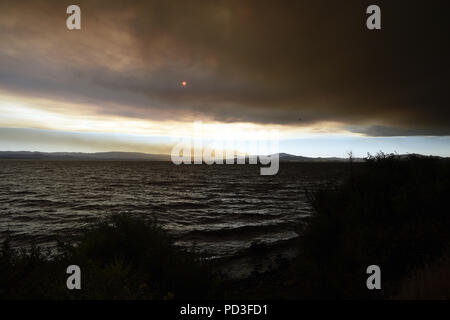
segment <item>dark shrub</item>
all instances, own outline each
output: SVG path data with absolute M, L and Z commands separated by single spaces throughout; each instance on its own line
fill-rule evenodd
M 347 181 L 337 187 L 319 191 L 312 196 L 311 200 L 315 213 L 309 223 L 300 242 L 300 254 L 292 271 L 298 279 L 299 286 L 296 293 L 298 297 L 321 298 L 353 298 L 388 297 L 395 293 L 398 288 L 398 282 L 414 268 L 423 266 L 440 256 L 447 247 L 450 240 L 450 217 L 448 209 L 450 190 L 450 174 L 448 162 L 432 158 L 424 158 L 412 156 L 405 158 L 381 153 L 374 157 L 369 157 L 363 167 L 357 171 L 353 171 Z M 366 286 L 366 267 L 373 264 L 381 266 L 382 276 L 382 290 L 369 291 Z
M 120 215 L 98 224 L 84 232 L 76 245 L 66 243 L 60 245 L 59 251 L 51 260 L 38 249 L 34 248 L 28 252 L 18 252 L 10 249 L 8 241 L 4 245 L 3 251 L 0 257 L 0 298 L 77 299 L 142 299 L 203 298 L 211 294 L 214 281 L 208 268 L 191 254 L 174 247 L 171 240 L 158 226 L 143 219 Z M 66 289 L 66 268 L 70 265 L 77 265 L 81 267 L 82 290 L 71 290 Z

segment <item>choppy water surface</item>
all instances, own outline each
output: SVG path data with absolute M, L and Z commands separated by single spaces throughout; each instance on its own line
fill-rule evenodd
M 177 244 L 184 246 L 195 244 L 196 249 L 213 256 L 227 256 L 250 246 L 254 241 L 270 244 L 296 237 L 295 228 L 311 211 L 304 193 L 305 188 L 314 189 L 318 184 L 323 183 L 342 169 L 342 165 L 326 164 L 281 163 L 280 170 L 277 176 L 261 176 L 257 165 L 217 165 L 213 166 L 199 165 L 178 166 L 164 162 L 72 161 L 0 161 L 0 239 L 5 237 L 7 229 L 13 234 L 15 245 L 19 246 L 34 243 L 52 247 L 56 235 L 76 234 L 77 230 L 99 217 L 114 213 L 142 214 L 156 219 L 164 228 L 178 239 Z

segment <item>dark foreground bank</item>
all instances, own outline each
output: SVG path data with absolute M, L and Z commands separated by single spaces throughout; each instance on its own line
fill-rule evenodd
M 254 272 L 251 277 L 243 280 L 229 280 L 217 274 L 218 262 L 202 259 L 193 252 L 187 252 L 173 245 L 172 239 L 154 223 L 135 217 L 120 215 L 99 223 L 84 231 L 75 244 L 66 242 L 60 244 L 56 252 L 46 252 L 34 247 L 25 252 L 11 249 L 10 239 L 4 242 L 0 258 L 0 299 L 253 299 L 300 299 L 305 298 L 328 299 L 348 298 L 379 299 L 403 298 L 422 299 L 431 298 L 450 299 L 450 264 L 449 260 L 450 222 L 448 207 L 450 188 L 450 176 L 449 163 L 440 159 L 411 157 L 401 159 L 392 155 L 379 154 L 368 158 L 365 164 L 356 166 L 349 163 L 348 176 L 344 183 L 328 187 L 308 195 L 315 211 L 306 226 L 299 227 L 300 236 L 295 244 L 298 254 L 294 260 L 281 260 L 276 269 L 265 273 Z M 79 265 L 82 272 L 82 290 L 68 290 L 66 284 L 67 277 L 66 268 L 70 265 Z M 382 276 L 382 290 L 368 290 L 366 284 L 368 265 L 379 265 Z M 265 256 L 265 247 L 258 247 L 247 254 Z

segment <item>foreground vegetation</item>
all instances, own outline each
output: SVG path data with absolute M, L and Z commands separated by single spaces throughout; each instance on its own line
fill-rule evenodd
M 194 255 L 177 249 L 163 231 L 153 223 L 125 216 L 114 216 L 111 221 L 99 223 L 84 233 L 76 244 L 60 244 L 58 252 L 50 260 L 39 249 L 33 248 L 28 252 L 19 252 L 11 249 L 7 240 L 3 245 L 0 261 L 0 298 L 101 299 L 146 299 L 275 298 L 354 299 L 450 298 L 450 216 L 448 212 L 450 189 L 450 164 L 444 160 L 414 157 L 402 158 L 381 153 L 374 157 L 369 157 L 364 164 L 350 164 L 347 176 L 341 184 L 329 187 L 309 195 L 314 211 L 306 226 L 299 230 L 300 236 L 297 242 L 298 256 L 294 261 L 281 265 L 278 270 L 237 281 L 224 280 L 215 276 L 211 266 Z M 82 266 L 82 290 L 69 291 L 66 287 L 66 267 L 73 264 Z M 374 264 L 380 266 L 382 274 L 382 290 L 369 291 L 366 286 L 366 267 Z
M 22 252 L 11 249 L 8 241 L 4 243 L 0 261 L 0 299 L 30 298 L 47 299 L 183 299 L 187 298 L 200 299 L 214 295 L 213 288 L 215 280 L 209 270 L 191 254 L 180 250 L 173 246 L 171 239 L 155 224 L 142 219 L 121 215 L 112 217 L 109 221 L 100 222 L 83 233 L 76 246 L 69 243 L 60 243 L 57 253 L 50 259 L 42 250 L 35 248 Z M 82 289 L 69 291 L 66 286 L 66 268 L 70 265 L 79 265 L 82 270 Z
M 298 257 L 294 269 L 299 278 L 308 278 L 306 286 L 300 288 L 298 295 L 309 297 L 346 298 L 394 297 L 408 274 L 438 262 L 450 245 L 450 217 L 448 206 L 450 191 L 450 170 L 448 162 L 433 158 L 420 158 L 413 155 L 403 160 L 394 155 L 381 154 L 368 158 L 365 165 L 358 171 L 352 171 L 347 181 L 338 188 L 319 191 L 312 196 L 312 204 L 316 211 L 301 240 L 301 253 Z M 365 282 L 367 265 L 379 265 L 382 271 L 383 290 L 373 292 L 368 290 Z M 450 294 L 450 283 L 448 283 L 446 295 Z

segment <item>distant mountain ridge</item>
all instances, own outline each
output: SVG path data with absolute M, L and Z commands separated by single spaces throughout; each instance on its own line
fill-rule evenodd
M 10 151 L 0 151 L 0 159 L 19 159 L 42 160 L 108 160 L 137 161 L 171 161 L 171 156 L 162 154 L 151 154 L 135 152 L 99 152 L 93 153 L 71 152 L 54 152 Z M 308 157 L 300 156 L 284 153 L 279 153 L 279 158 L 281 162 L 339 162 L 348 161 L 348 158 L 330 157 Z M 360 162 L 364 160 L 364 158 L 353 158 L 353 161 Z M 401 157 L 406 157 L 409 155 L 398 155 Z M 427 157 L 425 156 L 416 154 L 416 156 L 423 157 Z
M 279 153 L 279 155 L 280 161 L 287 162 L 337 162 L 348 161 L 348 158 L 330 157 L 311 157 L 297 156 L 285 153 Z M 363 158 L 353 158 L 353 161 L 357 161 L 358 162 L 363 161 Z
M 19 159 L 64 160 L 135 160 L 158 161 L 170 161 L 170 155 L 140 153 L 136 152 L 99 152 L 93 153 L 71 152 L 50 152 L 52 153 L 44 152 L 18 151 L 0 151 L 0 159 Z

